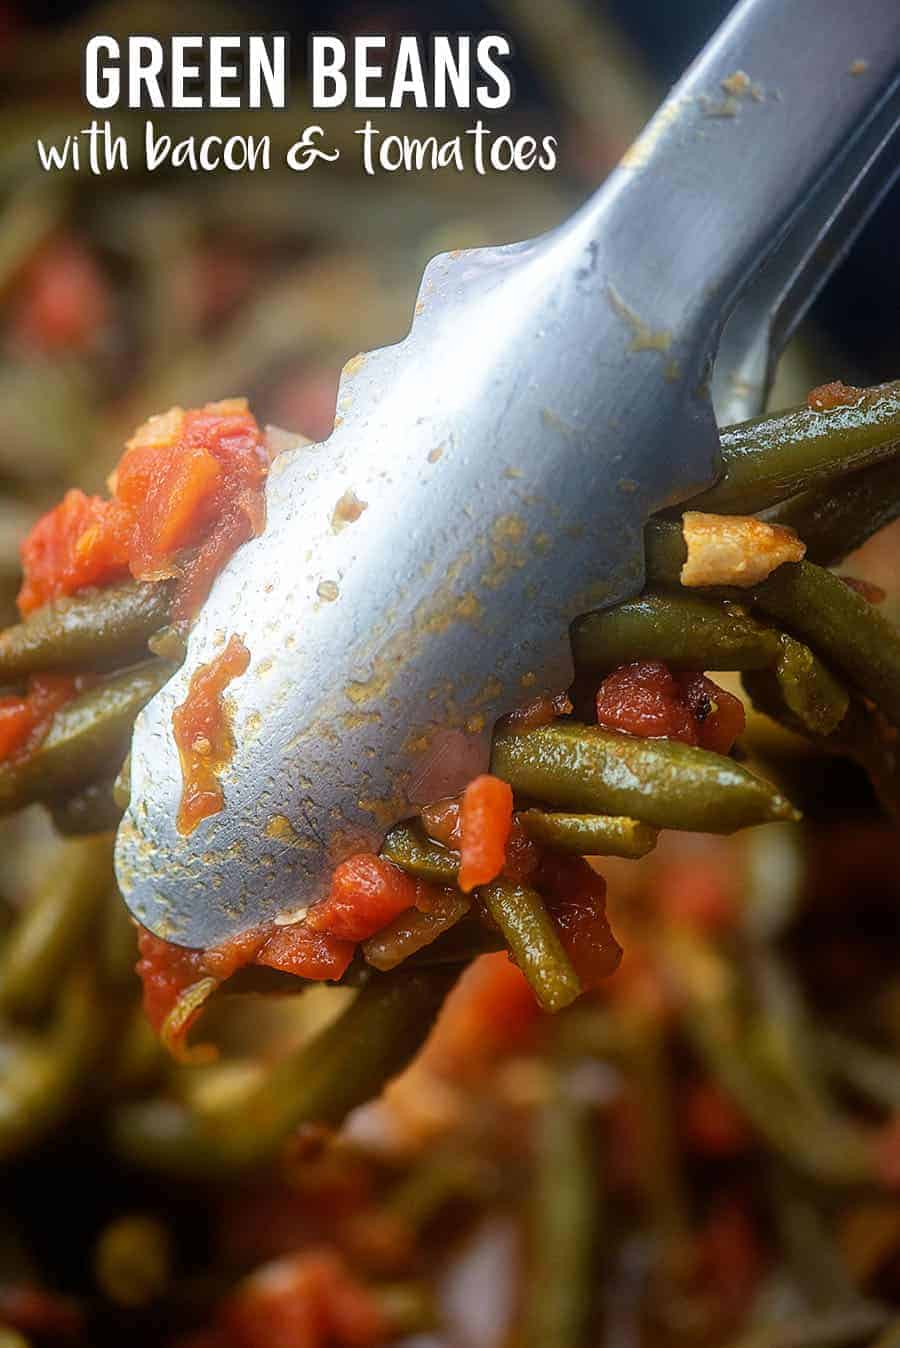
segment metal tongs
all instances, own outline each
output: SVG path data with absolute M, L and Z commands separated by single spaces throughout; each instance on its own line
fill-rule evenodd
M 567 223 L 534 241 L 440 255 L 425 270 L 410 334 L 401 344 L 354 358 L 342 373 L 335 430 L 324 444 L 289 449 L 274 463 L 267 489 L 267 528 L 227 564 L 189 636 L 186 662 L 138 718 L 133 740 L 130 806 L 117 836 L 118 883 L 135 917 L 157 934 L 186 945 L 209 946 L 263 920 L 291 920 L 322 893 L 333 865 L 351 850 L 371 846 L 416 802 L 454 792 L 486 765 L 491 725 L 498 715 L 540 691 L 568 685 L 567 625 L 580 611 L 621 603 L 643 586 L 642 528 L 650 515 L 713 484 L 719 468 L 718 424 L 759 411 L 780 349 L 896 173 L 900 85 L 900 5 L 888 0 L 742 0 L 602 187 Z M 252 655 L 248 671 L 230 686 L 236 753 L 222 776 L 225 808 L 185 838 L 175 829 L 182 784 L 171 720 L 195 673 L 235 633 Z

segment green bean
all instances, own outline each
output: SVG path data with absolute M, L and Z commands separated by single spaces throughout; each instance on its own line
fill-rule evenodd
M 534 840 L 554 850 L 586 856 L 613 856 L 637 859 L 647 854 L 655 847 L 658 835 L 657 830 L 637 820 L 620 816 L 589 814 L 571 814 L 530 809 L 520 813 L 519 818 L 529 836 Z
M 741 680 L 754 707 L 793 733 L 803 735 L 812 740 L 819 751 L 830 755 L 849 758 L 860 765 L 867 774 L 882 805 L 888 813 L 900 815 L 900 766 L 894 734 L 881 717 L 855 696 L 850 699 L 848 710 L 837 728 L 828 735 L 814 735 L 786 705 L 781 689 L 770 672 L 766 671 L 745 672 Z
M 346 1010 L 321 1033 L 277 1064 L 260 1083 L 254 1082 L 239 1100 L 230 1091 L 227 1102 L 215 1109 L 191 1110 L 173 1101 L 159 1098 L 120 1106 L 113 1123 L 114 1140 L 122 1153 L 151 1169 L 190 1176 L 211 1176 L 251 1170 L 270 1162 L 288 1135 L 305 1121 L 336 1125 L 355 1107 L 378 1095 L 387 1080 L 404 1067 L 425 1039 L 447 992 L 458 974 L 458 968 L 416 974 L 404 971 L 372 976 Z
M 457 890 L 446 889 L 435 907 L 424 911 L 414 908 L 407 910 L 363 943 L 361 949 L 366 962 L 382 972 L 387 972 L 421 949 L 431 946 L 437 937 L 454 926 L 468 912 L 471 905 L 470 899 Z
M 855 1185 L 873 1180 L 873 1156 L 867 1133 L 841 1117 L 808 1108 L 760 1064 L 757 1046 L 761 1036 L 749 1034 L 737 1013 L 737 990 L 725 958 L 691 940 L 666 943 L 666 963 L 684 998 L 684 1028 L 699 1057 L 768 1144 L 798 1170 L 825 1184 Z
M 677 670 L 734 670 L 764 668 L 774 663 L 779 653 L 777 633 L 751 615 L 739 604 L 708 599 L 691 593 L 656 593 L 651 591 L 606 612 L 592 612 L 574 621 L 571 631 L 572 654 L 577 673 L 605 674 L 622 664 L 646 660 L 660 660 Z
M 160 1221 L 152 1217 L 136 1214 L 117 1218 L 107 1225 L 98 1237 L 93 1263 L 95 1280 L 105 1295 L 117 1306 L 130 1307 L 144 1306 L 161 1296 L 170 1282 L 172 1271 L 172 1242 L 169 1232 Z
M 646 585 L 680 589 L 681 570 L 687 559 L 687 548 L 680 519 L 676 521 L 657 517 L 650 520 L 644 529 L 644 543 L 646 578 Z
M 50 805 L 52 819 L 57 832 L 63 836 L 77 836 L 115 830 L 124 812 L 115 799 L 113 780 L 108 780 L 92 783 L 76 794 L 62 801 Z
M 797 717 L 805 728 L 813 734 L 828 735 L 837 729 L 846 714 L 849 704 L 849 695 L 818 657 L 806 646 L 791 637 L 782 636 L 774 671 L 786 705 Z
M 869 1348 L 900 1348 L 900 1317 L 892 1320 L 890 1324 L 885 1327 L 883 1332 L 869 1346 Z
M 573 1001 L 581 994 L 581 985 L 564 949 L 556 928 L 538 892 L 527 886 L 507 881 L 496 881 L 479 889 L 478 893 L 488 912 L 504 936 L 516 962 L 529 983 L 540 1005 L 547 1011 L 559 1011 Z
M 523 1338 L 526 1348 L 578 1348 L 583 1343 L 591 1299 L 591 1262 L 596 1240 L 598 1219 L 597 1188 L 590 1122 L 585 1105 L 557 1078 L 538 1118 L 536 1168 L 531 1205 L 531 1255 L 527 1280 Z
M 842 481 L 838 490 L 828 485 L 805 492 L 784 502 L 766 516 L 770 521 L 793 528 L 807 545 L 806 560 L 825 566 L 835 565 L 861 545 L 870 537 L 900 515 L 900 461 L 896 459 L 852 474 Z
M 420 1337 L 438 1328 L 438 1316 L 433 1297 L 426 1287 L 417 1283 L 408 1282 L 376 1285 L 370 1289 L 370 1295 L 374 1298 L 390 1328 L 392 1338 Z
M 107 776 L 118 768 L 127 751 L 135 717 L 171 674 L 172 667 L 156 660 L 113 677 L 62 706 L 55 714 L 52 724 L 43 742 L 26 758 L 0 763 L 0 814 L 9 813 L 36 801 L 51 801 L 70 793 L 74 794 L 93 781 Z
M 50 871 L 42 886 L 23 911 L 5 945 L 0 960 L 0 1014 L 16 1018 L 36 1016 L 45 1012 L 53 1000 L 60 978 L 80 953 L 81 945 L 110 884 L 111 844 L 107 837 L 64 844 L 56 851 Z
M 451 885 L 455 883 L 459 864 L 459 854 L 430 839 L 420 824 L 414 821 L 407 821 L 394 826 L 387 834 L 380 850 L 382 856 L 411 874 L 436 885 Z
M 554 807 L 626 815 L 656 827 L 724 833 L 763 822 L 798 817 L 789 802 L 769 784 L 730 759 L 674 741 L 634 737 L 583 724 L 572 723 L 551 725 L 494 739 L 491 771 L 509 782 L 517 793 L 547 802 Z
M 33 611 L 20 623 L 0 632 L 0 683 L 15 683 L 30 674 L 42 672 L 101 672 L 127 666 L 147 657 L 149 638 L 167 623 L 172 587 L 165 583 L 144 583 L 131 581 L 120 585 L 90 591 L 53 601 Z
M 61 1120 L 84 1085 L 85 1075 L 102 1039 L 103 1021 L 92 978 L 83 970 L 76 970 L 64 987 L 51 1028 L 40 1033 L 21 1031 L 7 1037 L 0 1049 L 3 1059 L 3 1076 L 0 1085 L 0 1159 L 5 1160 L 26 1145 L 33 1145 Z
M 868 602 L 837 577 L 817 565 L 803 561 L 782 565 L 764 582 L 750 591 L 751 602 L 809 645 L 878 705 L 893 724 L 900 724 L 900 632 L 880 615 Z
M 755 513 L 799 492 L 832 481 L 836 476 L 895 456 L 900 445 L 900 381 L 864 390 L 855 402 L 825 411 L 815 411 L 805 406 L 725 428 L 720 435 L 724 472 L 720 482 L 691 501 L 689 508 L 722 513 Z

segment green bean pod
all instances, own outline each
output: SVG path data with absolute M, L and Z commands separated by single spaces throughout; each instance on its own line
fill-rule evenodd
M 576 672 L 604 675 L 620 665 L 640 661 L 661 660 L 672 668 L 688 670 L 737 670 L 763 668 L 773 664 L 779 656 L 778 635 L 739 604 L 714 600 L 686 592 L 665 593 L 649 591 L 608 611 L 586 613 L 572 624 L 570 639 Z
M 76 794 L 93 781 L 107 777 L 118 769 L 127 752 L 135 717 L 171 674 L 172 666 L 154 661 L 117 675 L 63 705 L 56 713 L 47 735 L 38 747 L 27 757 L 0 762 L 0 814 L 10 813 L 36 801 L 52 801 L 69 794 Z
M 79 969 L 72 974 L 62 991 L 51 1027 L 39 1033 L 23 1030 L 7 1036 L 1 1046 L 4 1067 L 0 1088 L 0 1160 L 5 1160 L 25 1146 L 32 1146 L 54 1127 L 69 1110 L 83 1087 L 86 1075 L 102 1040 L 105 1022 L 92 979 L 86 971 Z
M 809 648 L 791 637 L 783 635 L 774 669 L 775 675 L 786 704 L 810 733 L 826 736 L 838 728 L 846 713 L 849 705 L 849 694 L 824 664 Z
M 857 401 L 818 412 L 804 405 L 772 416 L 762 417 L 725 428 L 720 435 L 724 472 L 718 483 L 692 500 L 688 508 L 714 512 L 747 514 L 762 510 L 799 492 L 831 481 L 837 476 L 894 457 L 900 446 L 900 380 L 861 391 Z
M 591 1264 L 598 1226 L 597 1188 L 589 1111 L 557 1077 L 537 1121 L 536 1173 L 531 1202 L 531 1248 L 523 1320 L 525 1348 L 578 1348 L 582 1344 L 591 1301 Z
M 477 891 L 490 916 L 502 933 L 517 964 L 526 978 L 542 1008 L 551 1012 L 559 1011 L 576 999 L 581 993 L 581 984 L 562 945 L 558 932 L 539 893 L 526 885 L 508 881 L 495 881 Z
M 46 1011 L 54 999 L 60 978 L 80 955 L 81 945 L 109 887 L 112 852 L 109 836 L 65 844 L 57 850 L 49 873 L 42 886 L 24 909 L 4 946 L 0 960 L 0 1015 L 16 1018 L 36 1016 Z
M 798 817 L 789 802 L 775 788 L 729 758 L 674 741 L 634 737 L 579 723 L 555 724 L 494 739 L 491 770 L 511 784 L 515 792 L 560 808 L 628 816 L 658 828 L 727 833 L 755 824 Z
M 852 474 L 841 482 L 839 490 L 828 484 L 805 492 L 784 502 L 765 516 L 772 522 L 792 528 L 807 545 L 806 560 L 825 566 L 835 565 L 900 515 L 900 459 L 895 459 Z
M 445 847 L 428 837 L 421 825 L 414 821 L 406 821 L 394 826 L 387 834 L 380 850 L 380 855 L 414 876 L 440 886 L 455 885 L 459 864 L 459 853 Z
M 50 602 L 33 611 L 20 623 L 0 632 L 0 684 L 19 682 L 28 675 L 43 672 L 102 672 L 130 665 L 147 658 L 149 638 L 167 623 L 171 600 L 170 584 L 129 581 L 123 584 L 89 591 Z
M 386 926 L 362 943 L 361 949 L 366 962 L 382 972 L 387 972 L 421 950 L 431 946 L 436 939 L 458 923 L 470 909 L 471 900 L 458 890 L 446 889 L 435 907 L 425 911 L 412 908 L 401 914 Z
M 592 814 L 576 814 L 530 809 L 520 813 L 519 818 L 528 835 L 535 841 L 554 850 L 585 856 L 611 856 L 636 859 L 648 854 L 657 845 L 658 831 L 646 824 L 628 817 Z
M 837 577 L 820 567 L 806 561 L 782 565 L 764 582 L 749 592 L 752 603 L 781 624 L 792 634 L 802 639 L 879 706 L 894 725 L 900 725 L 900 632 L 877 612 L 867 601 Z
M 387 1081 L 404 1067 L 424 1041 L 446 995 L 458 975 L 458 967 L 411 974 L 403 970 L 384 975 L 373 975 L 346 1009 L 314 1039 L 286 1057 L 235 1101 L 233 1091 L 223 1106 L 200 1113 L 166 1098 L 121 1105 L 115 1117 L 112 1135 L 122 1154 L 153 1170 L 192 1177 L 213 1176 L 253 1170 L 272 1160 L 287 1137 L 305 1121 L 337 1126 L 353 1108 L 377 1096 Z
M 91 783 L 78 793 L 50 806 L 54 826 L 59 834 L 66 837 L 89 835 L 116 829 L 123 812 L 114 795 L 114 781 L 108 780 Z

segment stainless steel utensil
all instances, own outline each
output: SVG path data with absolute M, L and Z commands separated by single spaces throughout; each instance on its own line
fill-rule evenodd
M 116 873 L 134 916 L 160 935 L 187 945 L 211 945 L 252 924 L 300 911 L 320 895 L 335 862 L 355 847 L 372 846 L 413 801 L 452 792 L 485 764 L 490 725 L 497 715 L 536 692 L 568 683 L 567 623 L 580 611 L 627 599 L 643 584 L 642 526 L 650 514 L 713 483 L 718 468 L 718 439 L 709 383 L 723 323 L 733 314 L 717 377 L 721 405 L 758 402 L 780 342 L 836 259 L 822 250 L 826 234 L 846 243 L 896 166 L 900 8 L 894 0 L 744 0 L 720 29 L 597 194 L 566 224 L 535 241 L 439 256 L 425 270 L 411 332 L 401 344 L 350 360 L 342 377 L 335 431 L 324 444 L 293 449 L 276 460 L 267 488 L 267 530 L 239 551 L 220 576 L 191 633 L 185 664 L 140 716 L 133 739 L 130 807 L 119 830 Z M 232 633 L 251 651 L 250 669 L 230 686 L 237 751 L 223 778 L 225 808 L 184 838 L 174 826 L 182 785 L 171 720 L 197 668 L 212 660 Z M 343 523 L 341 501 L 364 505 L 355 522 Z

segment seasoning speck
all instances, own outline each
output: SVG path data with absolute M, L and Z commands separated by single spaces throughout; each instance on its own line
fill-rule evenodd
M 339 586 L 334 580 L 322 580 L 317 587 L 317 593 L 320 599 L 326 602 L 333 602 L 339 598 Z

